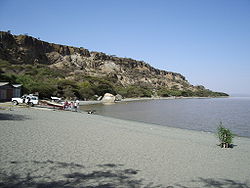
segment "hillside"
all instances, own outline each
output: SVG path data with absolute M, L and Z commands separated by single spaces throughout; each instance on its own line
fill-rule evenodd
M 126 97 L 136 97 L 156 95 L 165 96 L 173 95 L 202 96 L 210 96 L 227 95 L 223 93 L 216 93 L 206 89 L 202 86 L 192 86 L 181 74 L 157 69 L 142 61 L 139 61 L 128 58 L 123 58 L 107 55 L 101 52 L 92 52 L 84 48 L 79 48 L 45 42 L 30 36 L 24 35 L 13 35 L 8 32 L 0 32 L 0 50 L 1 68 L 1 80 L 24 83 L 25 92 L 32 92 L 39 91 L 45 98 L 48 95 L 55 95 L 67 97 L 91 98 L 95 95 L 101 95 L 105 92 L 110 92 L 115 94 L 119 93 Z

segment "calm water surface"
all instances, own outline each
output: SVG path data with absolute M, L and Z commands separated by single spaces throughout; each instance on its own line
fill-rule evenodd
M 81 106 L 82 110 L 90 110 L 88 109 L 96 110 L 97 114 L 118 118 L 162 125 L 163 126 L 167 126 L 194 130 L 212 132 L 216 132 L 219 122 L 222 122 L 224 126 L 232 130 L 236 135 L 250 137 L 250 97 L 245 97 L 239 98 L 233 97 L 231 98 L 222 98 L 200 99 L 186 99 L 164 100 L 157 100 L 117 103 L 113 105 L 103 105 Z

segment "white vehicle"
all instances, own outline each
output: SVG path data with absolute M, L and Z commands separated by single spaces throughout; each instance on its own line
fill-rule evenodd
M 12 98 L 12 100 L 11 100 L 14 105 L 22 104 L 25 103 L 31 106 L 37 105 L 39 101 L 38 102 L 38 98 L 37 96 L 29 95 L 25 95 L 20 98 Z

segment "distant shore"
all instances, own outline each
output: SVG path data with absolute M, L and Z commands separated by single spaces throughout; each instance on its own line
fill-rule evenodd
M 177 187 L 202 187 L 207 186 L 209 182 L 217 182 L 225 187 L 249 186 L 250 162 L 250 139 L 236 136 L 233 149 L 222 149 L 217 146 L 218 142 L 217 138 L 212 134 L 201 132 L 185 130 L 117 119 L 84 113 L 28 108 L 14 108 L 10 110 L 0 110 L 0 143 L 1 153 L 0 157 L 1 185 L 17 185 L 21 183 L 28 185 L 65 186 L 103 186 L 108 185 L 115 187 L 152 187 L 158 185 L 162 187 L 172 186 Z

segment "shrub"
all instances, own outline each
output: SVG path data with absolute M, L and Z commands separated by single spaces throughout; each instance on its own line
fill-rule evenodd
M 223 126 L 222 122 L 221 121 L 217 129 L 217 135 L 219 139 L 220 143 L 220 146 L 223 148 L 227 148 L 232 147 L 233 138 L 234 136 L 232 132 L 228 129 Z

